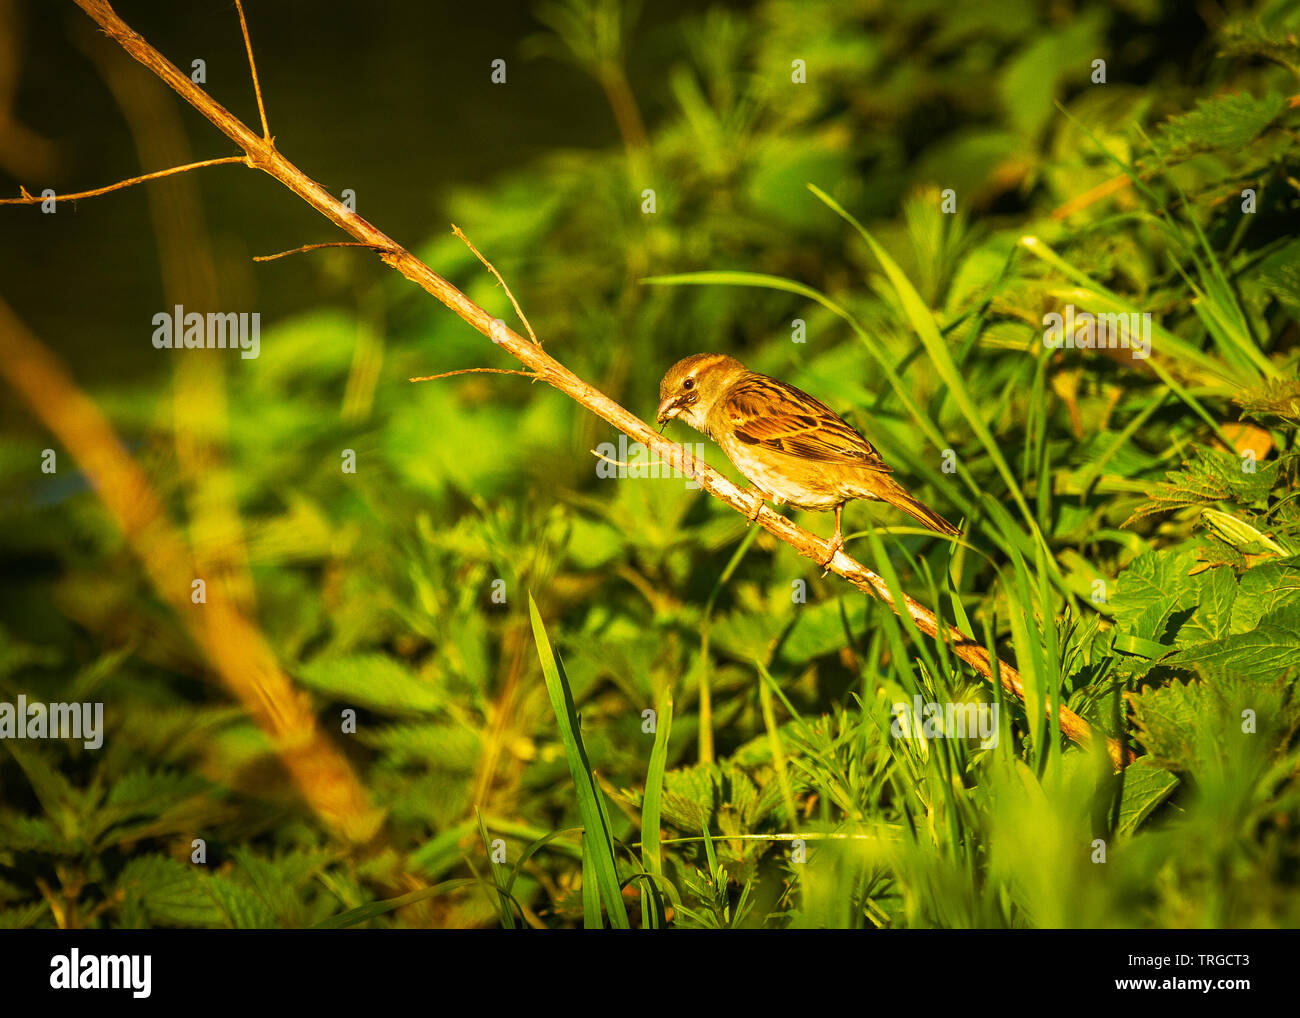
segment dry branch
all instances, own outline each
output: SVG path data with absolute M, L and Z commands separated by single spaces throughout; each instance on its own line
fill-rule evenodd
M 365 248 L 373 250 L 383 250 L 370 244 L 357 242 L 324 242 L 302 245 L 295 248 L 269 255 L 253 256 L 253 262 L 269 262 L 296 254 L 327 248 Z
M 56 194 L 52 196 L 55 201 L 70 201 L 99 196 L 113 191 L 201 168 L 211 166 L 246 162 L 245 158 L 240 156 L 230 156 L 194 162 L 130 178 L 102 187 L 80 192 L 65 194 Z M 0 205 L 15 205 L 38 204 L 46 200 L 46 196 L 30 194 L 25 188 L 20 187 L 20 198 L 0 199 Z
M 753 507 L 745 493 L 702 462 L 687 463 L 681 447 L 660 437 L 650 426 L 545 353 L 542 347 L 499 323 L 494 329 L 495 318 L 410 252 L 346 206 L 280 153 L 266 131 L 260 136 L 222 106 L 121 20 L 106 0 L 74 0 L 102 29 L 136 60 L 149 69 L 244 151 L 246 164 L 273 177 L 356 240 L 377 250 L 382 260 L 444 304 L 458 316 L 545 381 L 697 481 L 711 495 L 748 517 Z M 1024 693 L 1019 673 L 1011 666 L 993 659 L 976 640 L 950 626 L 940 626 L 934 614 L 909 596 L 897 604 L 883 579 L 840 550 L 829 563 L 829 569 L 900 614 L 905 612 L 923 634 L 948 640 L 955 654 L 991 681 L 1000 681 L 1005 689 L 1023 700 Z M 828 543 L 764 507 L 756 520 L 763 528 L 816 564 L 823 564 L 830 550 Z M 1087 746 L 1095 737 L 1090 725 L 1062 705 L 1058 714 L 1061 730 L 1074 741 Z M 1115 739 L 1109 739 L 1107 750 L 1117 766 L 1132 757 Z

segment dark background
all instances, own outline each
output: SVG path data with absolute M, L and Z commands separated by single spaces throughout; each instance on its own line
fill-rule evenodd
M 456 183 L 481 183 L 556 149 L 600 150 L 619 143 L 616 125 L 598 85 L 572 64 L 543 55 L 526 56 L 526 41 L 544 31 L 529 3 L 251 2 L 245 5 L 269 121 L 279 149 L 334 193 L 354 189 L 359 213 L 408 247 L 449 227 L 446 193 Z M 48 344 L 68 358 L 82 384 L 167 370 L 167 363 L 149 344 L 150 316 L 165 303 L 143 186 L 63 205 L 51 216 L 32 208 L 6 208 L 0 218 L 0 284 L 19 315 Z M 165 167 L 141 166 L 115 98 L 84 51 L 92 42 L 107 61 L 132 62 L 70 2 L 3 0 L 13 27 L 8 56 L 17 56 L 16 118 L 48 143 L 48 173 L 17 180 L 10 165 L 0 165 L 0 194 L 16 196 L 18 186 L 74 193 Z M 236 165 L 196 171 L 225 285 L 238 285 L 240 305 L 261 310 L 265 323 L 320 302 L 319 276 L 311 264 L 297 258 L 262 267 L 249 259 L 311 242 L 341 239 L 317 214 L 270 179 Z M 238 19 L 229 0 L 188 0 L 184 3 L 125 1 L 114 6 L 122 18 L 186 73 L 196 57 L 206 60 L 208 92 L 248 124 L 257 126 L 258 115 Z M 627 72 L 648 121 L 665 97 L 661 61 L 674 44 L 669 28 L 683 13 L 730 5 L 666 0 L 642 9 Z M 141 68 L 138 77 L 179 110 L 194 161 L 237 154 L 232 142 Z M 358 252 L 351 267 L 364 281 L 389 273 L 378 261 Z M 490 83 L 491 61 L 507 60 L 507 85 Z M 2 398 L 11 425 L 11 395 Z

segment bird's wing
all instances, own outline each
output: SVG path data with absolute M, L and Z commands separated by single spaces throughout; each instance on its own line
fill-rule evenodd
M 801 390 L 768 376 L 751 374 L 732 385 L 724 397 L 721 408 L 722 418 L 740 442 L 817 461 L 856 464 L 887 472 L 892 469 L 882 461 L 877 451 L 868 441 L 827 406 Z

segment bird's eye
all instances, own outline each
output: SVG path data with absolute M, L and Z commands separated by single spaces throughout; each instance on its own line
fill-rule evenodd
M 684 389 L 688 390 L 694 388 L 694 379 L 689 377 L 682 383 Z

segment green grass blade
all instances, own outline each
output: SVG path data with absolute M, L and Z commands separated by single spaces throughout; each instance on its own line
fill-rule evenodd
M 760 674 L 759 690 L 761 711 L 767 732 L 773 760 L 773 767 L 776 772 L 790 827 L 797 833 L 799 829 L 797 808 L 788 774 L 779 731 L 775 717 L 770 686 L 774 687 L 776 683 L 762 663 L 756 659 L 755 663 Z
M 602 930 L 604 926 L 602 914 L 600 878 L 597 872 L 593 840 L 585 830 L 582 836 L 582 887 L 583 921 L 584 929 L 593 930 Z
M 601 790 L 594 780 L 579 730 L 579 724 L 570 689 L 562 664 L 552 648 L 531 593 L 529 599 L 530 618 L 545 681 L 576 790 L 579 815 L 584 825 L 584 877 L 590 871 L 599 891 L 599 896 L 613 928 L 628 929 L 629 923 L 617 874 L 612 836 Z
M 511 908 L 509 892 L 502 882 L 503 867 L 493 859 L 493 848 L 482 813 L 476 808 L 476 814 L 480 836 L 483 843 L 497 893 L 495 897 L 498 913 L 502 926 L 507 929 L 517 929 L 515 917 Z
M 641 820 L 642 837 L 641 852 L 643 866 L 648 874 L 663 877 L 663 865 L 660 829 L 664 774 L 666 767 L 674 704 L 671 689 L 665 689 L 658 708 L 655 738 L 647 773 Z M 662 897 L 654 881 L 650 879 L 642 890 L 643 921 L 645 926 L 655 928 L 665 925 Z
M 310 929 L 340 929 L 350 927 L 405 906 L 456 890 L 479 883 L 476 878 L 459 878 L 440 883 L 432 887 L 421 889 L 396 898 L 367 903 L 314 924 Z
M 505 891 L 508 893 L 512 891 L 515 883 L 522 871 L 523 866 L 531 856 L 555 839 L 566 834 L 582 832 L 581 826 L 553 831 L 534 840 L 525 847 L 515 863 L 510 876 L 505 885 Z
M 655 739 L 650 758 L 642 807 L 642 858 L 645 871 L 654 874 L 663 874 L 660 828 L 663 787 L 663 780 L 666 768 L 674 704 L 671 690 L 665 689 L 658 711 Z
M 809 190 L 855 229 L 867 244 L 883 268 L 913 329 L 924 345 L 932 363 L 949 390 L 974 434 L 980 441 L 1021 512 L 1031 532 L 1037 531 L 1036 522 L 998 443 L 990 432 L 969 391 L 964 376 L 958 371 L 948 346 L 942 336 L 932 313 L 901 269 L 868 231 L 832 198 L 815 185 L 809 184 Z

